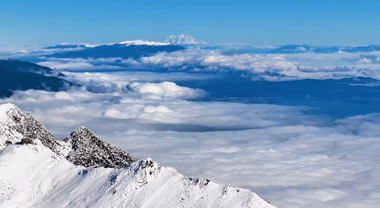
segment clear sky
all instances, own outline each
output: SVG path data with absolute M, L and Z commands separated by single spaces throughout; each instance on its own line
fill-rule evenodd
M 63 42 L 80 42 L 91 43 L 116 42 L 134 39 L 142 39 L 160 41 L 173 34 L 177 35 L 183 33 L 211 43 L 250 43 L 260 45 L 277 45 L 293 43 L 300 43 L 324 45 L 335 45 L 380 44 L 380 0 L 374 0 L 227 0 L 103 0 L 3 0 L 0 5 L 0 46 L 48 45 Z

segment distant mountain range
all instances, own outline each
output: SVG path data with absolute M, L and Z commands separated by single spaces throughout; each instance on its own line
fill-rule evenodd
M 47 47 L 51 49 L 54 48 L 67 49 L 67 47 L 75 48 L 78 50 L 58 52 L 48 56 L 48 57 L 61 58 L 111 58 L 118 57 L 128 59 L 128 58 L 137 59 L 144 56 L 150 56 L 160 52 L 172 52 L 186 49 L 184 47 L 177 45 L 170 45 L 166 43 L 145 41 L 126 41 L 114 44 L 110 44 L 96 45 L 87 46 L 83 44 L 75 45 L 76 44 L 68 45 L 60 45 Z
M 45 49 L 85 49 L 91 47 L 93 47 L 93 45 L 87 44 L 72 44 L 62 43 L 57 45 L 45 47 Z
M 53 50 L 58 49 L 63 50 L 47 56 L 49 57 L 60 58 L 112 58 L 116 57 L 137 59 L 144 56 L 150 56 L 160 52 L 172 52 L 182 50 L 186 48 L 180 45 L 204 45 L 208 43 L 182 34 L 178 36 L 171 35 L 165 42 L 159 42 L 139 40 L 125 41 L 117 43 L 107 44 L 87 44 L 83 43 L 79 44 L 75 44 L 63 43 L 58 45 L 50 46 L 46 47 L 45 49 Z
M 166 38 L 165 43 L 171 44 L 174 45 L 201 45 L 208 44 L 207 42 L 193 38 L 193 37 L 182 34 L 178 36 L 172 35 L 167 39 Z
M 353 53 L 365 52 L 380 51 L 380 45 L 358 46 L 316 46 L 304 44 L 297 44 L 285 45 L 277 48 L 275 47 L 263 46 L 263 47 L 246 44 L 224 44 L 211 45 L 205 42 L 186 35 L 182 34 L 178 36 L 173 35 L 171 36 L 163 42 L 159 42 L 139 40 L 125 41 L 117 43 L 105 44 L 87 44 L 83 43 L 79 44 L 71 44 L 65 43 L 47 47 L 44 49 L 52 50 L 53 54 L 47 55 L 47 57 L 60 58 L 111 58 L 138 59 L 142 57 L 151 56 L 161 52 L 167 52 L 169 53 L 194 47 L 205 50 L 221 50 L 231 54 L 238 53 L 251 53 L 274 54 L 286 54 L 309 53 L 336 53 L 340 52 Z
M 58 91 L 62 89 L 66 86 L 74 85 L 67 81 L 60 78 L 64 76 L 63 74 L 55 72 L 52 69 L 28 62 L 9 59 L 0 60 L 0 97 L 8 97 L 12 95 L 12 91 L 17 90 L 26 90 L 30 89 Z
M 279 54 L 283 53 L 287 54 L 302 53 L 330 53 L 345 52 L 350 53 L 365 52 L 380 51 L 380 46 L 376 45 L 362 46 L 325 46 L 327 47 L 321 46 L 315 46 L 303 44 L 304 45 L 292 44 L 290 45 L 286 45 L 270 51 L 267 53 L 272 53 Z

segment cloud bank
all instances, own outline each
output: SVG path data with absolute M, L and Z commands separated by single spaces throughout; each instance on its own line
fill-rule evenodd
M 155 71 L 160 70 L 199 73 L 240 73 L 249 76 L 253 79 L 263 79 L 273 81 L 289 80 L 308 79 L 336 79 L 357 76 L 371 77 L 376 79 L 380 78 L 379 68 L 380 66 L 380 52 L 356 53 L 346 53 L 342 52 L 338 53 L 328 54 L 307 53 L 301 54 L 226 54 L 220 51 L 214 51 L 195 49 L 188 49 L 169 53 L 159 53 L 155 55 L 147 57 L 143 57 L 137 60 L 116 58 L 104 59 L 69 59 L 49 58 L 39 63 L 39 64 L 61 70 L 124 70 L 135 69 L 149 71 Z

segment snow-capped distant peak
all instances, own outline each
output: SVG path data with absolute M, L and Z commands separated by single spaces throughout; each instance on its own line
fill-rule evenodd
M 167 43 L 177 45 L 197 45 L 208 44 L 208 43 L 201 40 L 196 39 L 190 36 L 189 36 L 182 34 L 178 36 L 172 35 L 167 39 L 166 38 L 165 43 Z
M 139 40 L 124 41 L 119 43 L 119 44 L 128 45 L 160 45 L 158 46 L 163 45 L 169 45 L 169 43 L 163 42 L 159 42 L 147 41 L 141 40 L 137 39 Z

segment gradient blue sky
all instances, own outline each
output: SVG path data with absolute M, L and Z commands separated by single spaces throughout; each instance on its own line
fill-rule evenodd
M 36 0 L 3 0 L 0 7 L 0 46 L 48 45 L 63 42 L 81 42 L 92 43 L 115 42 L 133 39 L 144 39 L 158 41 L 163 40 L 172 34 L 187 34 L 211 43 L 250 43 L 260 45 L 277 45 L 293 43 L 300 43 L 324 45 L 343 45 L 380 44 L 380 0 L 362 0 L 358 1 L 348 0 L 239 0 L 231 1 L 221 0 L 217 1 L 211 0 L 137 0 L 133 1 L 125 0 Z

